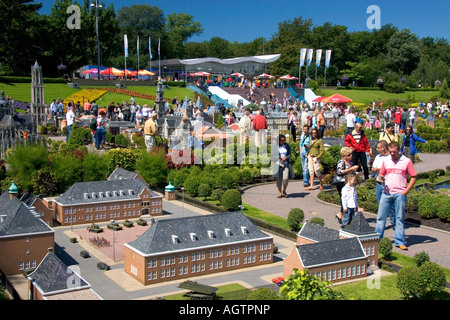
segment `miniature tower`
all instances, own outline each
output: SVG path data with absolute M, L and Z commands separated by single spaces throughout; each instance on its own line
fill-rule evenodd
M 175 190 L 175 188 L 172 184 L 171 186 L 171 182 L 169 182 L 169 186 L 168 184 L 165 188 L 165 200 L 171 201 L 176 199 Z
M 40 67 L 36 60 L 35 64 L 31 68 L 31 113 L 35 127 L 39 125 L 45 124 L 46 120 L 46 116 L 45 109 L 46 109 L 44 101 L 44 87 L 42 73 L 42 67 Z
M 158 115 L 158 118 L 162 117 L 164 114 L 165 105 L 164 100 L 164 95 L 163 84 L 160 80 L 157 84 L 156 97 L 155 101 L 156 105 L 156 106 L 155 110 Z
M 12 183 L 10 187 L 9 188 L 10 200 L 14 199 L 13 198 L 13 197 L 17 197 L 18 192 L 18 188 L 15 184 L 13 180 Z

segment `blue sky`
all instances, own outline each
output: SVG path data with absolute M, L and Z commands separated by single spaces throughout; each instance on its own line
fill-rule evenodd
M 263 37 L 269 40 L 278 29 L 278 23 L 301 16 L 305 19 L 312 19 L 313 25 L 321 25 L 326 22 L 338 25 L 345 25 L 350 32 L 357 31 L 368 31 L 367 21 L 371 15 L 365 12 L 370 5 L 376 5 L 380 8 L 381 26 L 390 23 L 401 29 L 408 28 L 419 37 L 445 38 L 450 41 L 450 0 L 444 0 L 316 0 L 312 1 L 296 0 L 261 0 L 257 1 L 237 0 L 220 1 L 216 0 L 162 0 L 158 1 L 142 0 L 103 0 L 108 7 L 112 3 L 117 11 L 121 6 L 129 6 L 133 4 L 147 4 L 151 6 L 156 6 L 163 10 L 164 15 L 175 12 L 180 12 L 191 14 L 195 21 L 199 21 L 204 29 L 202 35 L 192 37 L 189 41 L 199 41 L 208 40 L 213 37 L 220 37 L 229 41 L 248 42 L 259 37 Z M 49 14 L 55 0 L 35 0 L 36 3 L 43 3 L 42 13 Z

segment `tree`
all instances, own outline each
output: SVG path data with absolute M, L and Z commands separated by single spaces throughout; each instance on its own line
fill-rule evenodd
M 200 23 L 193 20 L 193 16 L 183 13 L 173 13 L 166 16 L 166 23 L 165 27 L 167 36 L 166 38 L 167 44 L 167 58 L 184 57 L 184 46 L 187 40 L 193 36 L 201 34 L 204 31 Z
M 388 42 L 387 47 L 387 54 L 386 56 L 391 70 L 400 74 L 404 74 L 409 75 L 417 66 L 420 60 L 421 54 L 418 41 L 416 35 L 411 33 L 409 29 L 404 29 L 401 31 L 397 32 L 392 35 Z
M 348 300 L 345 296 L 339 292 L 333 291 L 331 287 L 331 282 L 322 280 L 315 276 L 310 275 L 308 269 L 299 270 L 294 267 L 293 272 L 294 273 L 287 278 L 279 290 L 282 299 L 289 300 Z
M 166 182 L 168 174 L 168 162 L 166 157 L 164 157 L 165 152 L 164 148 L 156 148 L 149 152 L 144 152 L 141 159 L 136 163 L 136 169 L 139 173 L 144 179 L 151 187 L 156 186 L 163 186 Z

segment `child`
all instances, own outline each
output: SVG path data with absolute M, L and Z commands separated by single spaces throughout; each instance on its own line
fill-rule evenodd
M 354 186 L 356 182 L 356 174 L 350 173 L 345 176 L 346 185 L 342 188 L 342 206 L 344 210 L 341 228 L 342 230 L 346 225 L 350 224 L 358 208 L 356 191 Z

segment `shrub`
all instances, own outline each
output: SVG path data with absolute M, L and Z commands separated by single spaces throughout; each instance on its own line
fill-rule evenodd
M 200 184 L 200 182 L 198 178 L 194 176 L 190 176 L 185 180 L 184 184 L 185 192 L 188 194 L 195 196 L 198 194 L 198 188 Z
M 418 202 L 417 204 L 418 206 L 418 214 L 424 218 L 436 218 L 437 216 L 437 212 L 436 203 L 433 196 L 430 194 L 424 194 Z
M 450 222 L 450 199 L 448 196 L 444 195 L 437 195 L 435 198 L 435 203 L 437 208 L 437 212 L 436 213 L 439 218 L 445 221 Z
M 433 262 L 428 261 L 424 263 L 419 267 L 421 277 L 420 277 L 422 281 L 426 284 L 426 290 L 425 297 L 431 299 L 435 297 L 439 293 L 444 290 L 446 283 L 446 278 L 443 270 L 440 266 Z
M 288 224 L 291 230 L 297 232 L 300 230 L 300 224 L 303 222 L 304 218 L 304 213 L 302 209 L 298 208 L 294 208 L 292 209 L 291 209 L 288 215 Z
M 399 270 L 397 277 L 397 287 L 400 291 L 400 292 L 404 299 L 418 299 L 422 296 L 425 289 L 425 284 L 420 278 L 420 270 L 416 267 L 404 267 Z
M 422 251 L 414 255 L 413 259 L 417 267 L 419 267 L 426 262 L 428 262 L 430 258 L 428 254 L 426 252 Z
M 392 252 L 392 243 L 390 239 L 386 238 L 382 238 L 379 243 L 379 253 L 383 255 L 383 258 L 388 261 L 390 261 Z
M 242 181 L 246 182 L 251 180 L 252 178 L 252 174 L 250 169 L 248 168 L 244 168 L 240 170 L 239 175 L 239 179 Z
M 444 290 L 446 283 L 445 275 L 441 267 L 440 267 L 435 263 L 429 261 L 424 263 L 419 267 L 405 267 L 399 270 L 397 277 L 397 287 L 400 291 L 404 299 L 412 300 L 425 299 L 433 299 L 438 294 Z
M 314 217 L 309 221 L 312 223 L 319 224 L 317 225 L 324 226 L 325 222 L 324 223 L 324 219 L 318 217 Z
M 225 191 L 223 189 L 219 188 L 218 189 L 214 189 L 211 194 L 211 198 L 214 200 L 219 201 L 221 201 L 221 199 Z
M 385 85 L 385 88 L 386 92 L 393 93 L 403 93 L 405 88 L 406 87 L 402 84 L 398 82 L 390 82 Z
M 268 288 L 260 288 L 251 292 L 248 297 L 248 300 L 279 300 L 279 298 L 276 291 L 273 290 Z
M 224 208 L 229 211 L 235 211 L 239 210 L 239 205 L 243 204 L 242 203 L 242 199 L 241 195 L 239 191 L 235 189 L 228 189 L 230 190 L 226 190 L 221 198 L 221 203 Z
M 228 171 L 224 171 L 220 173 L 217 178 L 216 183 L 217 186 L 223 189 L 231 189 L 237 185 L 236 180 Z
M 198 186 L 198 194 L 200 197 L 204 197 L 206 199 L 211 193 L 212 189 L 210 185 L 205 183 L 203 183 Z

